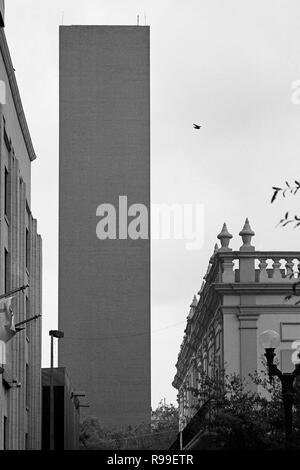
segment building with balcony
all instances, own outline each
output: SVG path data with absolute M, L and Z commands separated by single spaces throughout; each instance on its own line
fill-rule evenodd
M 178 397 L 180 413 L 180 427 L 188 435 L 188 427 L 197 411 L 197 399 L 191 390 L 199 387 L 201 375 L 207 374 L 216 377 L 224 370 L 228 373 L 237 373 L 247 381 L 250 388 L 256 387 L 249 379 L 249 374 L 264 369 L 264 353 L 258 341 L 259 333 L 269 329 L 279 332 L 281 340 L 278 353 L 281 369 L 288 373 L 294 368 L 291 359 L 295 346 L 294 342 L 300 339 L 300 306 L 296 304 L 295 298 L 284 299 L 293 292 L 292 285 L 297 281 L 300 261 L 300 252 L 288 251 L 256 251 L 250 242 L 254 234 L 247 218 L 244 226 L 239 234 L 242 239 L 242 245 L 238 251 L 234 251 L 229 247 L 232 236 L 225 225 L 218 237 L 222 246 L 216 245 L 201 287 L 198 298 L 194 296 L 187 319 L 187 323 L 176 366 L 177 370 L 173 385 L 178 391 Z
M 27 125 L 3 26 L 4 2 L 0 2 L 0 169 L 0 295 L 8 293 L 28 284 L 30 287 L 15 294 L 12 300 L 12 307 L 16 325 L 42 313 L 41 237 L 37 234 L 37 222 L 33 217 L 31 211 L 31 165 L 36 157 Z M 22 329 L 6 345 L 5 364 L 2 365 L 0 379 L 0 450 L 7 449 L 11 450 L 40 449 L 41 445 L 41 318 L 23 324 Z

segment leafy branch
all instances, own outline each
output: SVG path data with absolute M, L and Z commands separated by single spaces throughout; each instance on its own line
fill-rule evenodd
M 298 285 L 300 289 L 300 280 L 297 280 L 292 286 L 293 293 L 286 296 L 285 296 L 284 300 L 289 300 L 294 297 L 299 297 L 300 295 L 299 289 L 297 292 L 297 289 Z M 299 305 L 300 304 L 300 300 L 296 302 L 295 301 L 295 305 Z M 299 273 L 298 271 L 298 275 L 299 277 Z M 293 276 L 293 274 L 289 277 Z
M 251 382 L 260 387 L 255 391 L 251 391 L 248 386 L 247 381 L 236 374 L 226 374 L 225 370 L 220 371 L 217 377 L 210 376 L 198 367 L 197 370 L 200 374 L 197 386 L 187 388 L 199 400 L 200 408 L 196 406 L 190 426 L 198 433 L 199 439 L 197 450 L 206 449 L 245 449 L 249 448 L 256 449 L 276 449 L 284 447 L 284 416 L 280 383 L 276 380 L 271 385 L 265 372 L 256 373 L 249 377 Z M 298 422 L 296 426 L 296 410 L 293 409 L 295 433 L 299 439 Z M 192 399 L 189 405 L 193 405 Z
M 300 188 L 300 182 L 296 179 L 293 186 L 286 180 L 283 189 L 282 187 L 272 186 L 273 194 L 271 200 L 272 204 L 277 198 L 280 194 L 284 199 L 286 196 L 286 194 L 296 195 Z M 282 219 L 278 222 L 277 226 L 285 227 L 290 224 L 294 222 L 294 228 L 300 227 L 300 219 L 297 215 L 291 216 L 289 215 L 289 211 L 287 211 Z M 298 278 L 296 282 L 292 286 L 293 290 L 291 294 L 287 295 L 283 300 L 289 300 L 295 296 L 300 297 L 300 292 L 296 290 L 299 285 L 300 287 L 300 270 L 298 270 Z M 294 277 L 296 273 L 292 273 L 289 277 L 290 279 Z M 300 301 L 296 301 L 295 305 L 299 305 Z
M 279 187 L 272 187 L 272 188 L 274 191 L 274 193 L 272 197 L 271 202 L 272 203 L 274 202 L 278 194 L 280 194 L 284 197 L 285 197 L 287 192 L 292 194 L 295 195 L 299 191 L 300 187 L 300 182 L 296 180 L 294 181 L 296 186 L 291 186 L 286 180 L 285 183 L 286 187 L 283 188 Z
M 290 185 L 288 181 L 285 181 L 285 185 L 283 188 L 275 186 L 272 187 L 273 191 L 273 194 L 271 199 L 271 203 L 273 203 L 279 195 L 280 195 L 285 198 L 287 193 L 288 194 L 296 195 L 300 188 L 300 182 L 296 180 L 294 181 L 295 185 Z M 282 227 L 284 227 L 291 223 L 294 223 L 294 228 L 300 226 L 300 218 L 296 215 L 295 215 L 291 217 L 289 216 L 289 212 L 286 212 L 284 217 L 280 220 L 278 224 Z

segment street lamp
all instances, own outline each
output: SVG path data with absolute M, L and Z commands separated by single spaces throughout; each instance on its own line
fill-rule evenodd
M 300 350 L 296 353 L 296 357 L 293 356 L 292 360 L 295 366 L 293 373 L 282 373 L 274 363 L 274 359 L 276 355 L 274 351 L 280 345 L 280 338 L 278 333 L 272 330 L 267 330 L 262 332 L 259 337 L 261 346 L 265 349 L 265 355 L 267 362 L 268 372 L 271 383 L 273 377 L 276 376 L 280 379 L 282 388 L 282 398 L 284 407 L 285 419 L 285 432 L 286 448 L 290 447 L 289 446 L 292 435 L 292 411 L 295 398 L 294 382 L 296 377 L 300 375 Z
M 54 397 L 53 376 L 53 338 L 57 338 L 59 339 L 64 337 L 64 333 L 62 331 L 56 330 L 51 330 L 50 329 L 49 334 L 51 338 L 51 353 L 50 374 L 50 450 L 54 450 Z

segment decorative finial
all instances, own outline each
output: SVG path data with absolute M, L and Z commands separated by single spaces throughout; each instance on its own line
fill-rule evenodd
M 196 295 L 194 295 L 193 300 L 190 306 L 192 308 L 193 308 L 197 307 L 198 303 L 198 301 Z
M 205 282 L 204 280 L 201 285 L 201 287 L 199 291 L 197 293 L 200 297 L 201 295 L 203 290 L 206 283 Z
M 223 226 L 222 230 L 217 237 L 220 240 L 221 244 L 221 248 L 217 251 L 231 251 L 231 248 L 229 248 L 229 243 L 231 238 L 233 238 L 233 237 L 228 231 L 226 223 L 224 223 Z
M 240 251 L 254 251 L 255 247 L 251 245 L 251 240 L 255 233 L 251 228 L 248 218 L 246 218 L 244 226 L 242 230 L 241 230 L 239 234 L 242 238 L 243 244 L 240 248 Z
M 210 268 L 211 266 L 210 265 L 213 264 L 215 255 L 216 255 L 219 250 L 219 247 L 217 243 L 216 243 L 214 247 L 214 249 L 213 253 L 210 258 L 209 263 L 210 263 L 209 267 Z M 208 268 L 206 275 L 205 274 L 204 279 L 206 279 L 206 277 L 209 271 L 209 270 Z
M 194 295 L 193 300 L 190 306 L 189 316 L 188 314 L 187 319 L 190 320 L 194 317 L 193 316 L 195 311 L 198 304 L 197 298 L 196 295 Z

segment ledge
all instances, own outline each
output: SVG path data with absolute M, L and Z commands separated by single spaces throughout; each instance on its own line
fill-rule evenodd
M 215 291 L 228 294 L 230 292 L 237 294 L 286 294 L 292 290 L 292 285 L 297 281 L 284 281 L 279 283 L 270 281 L 271 282 L 266 282 L 238 283 L 240 282 L 232 283 L 212 283 L 211 286 Z
M 5 34 L 3 28 L 0 28 L 0 48 L 3 59 L 8 77 L 9 83 L 11 90 L 17 114 L 21 129 L 25 142 L 26 147 L 31 161 L 36 160 L 36 155 L 33 146 L 27 123 L 25 116 L 17 83 L 12 62 Z
M 214 257 L 235 259 L 248 258 L 267 258 L 273 259 L 271 258 L 281 259 L 290 258 L 295 259 L 300 258 L 300 251 L 219 251 L 215 253 Z

